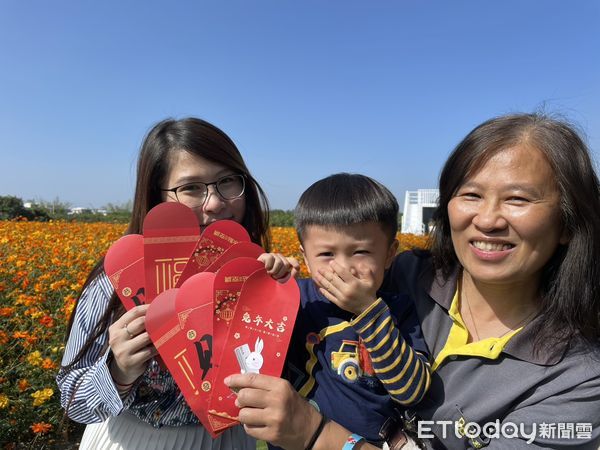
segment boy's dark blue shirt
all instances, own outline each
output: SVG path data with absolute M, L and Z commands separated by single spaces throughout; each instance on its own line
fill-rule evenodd
M 299 283 L 301 296 L 301 304 L 288 354 L 284 375 L 300 393 L 329 418 L 370 441 L 381 444 L 378 432 L 387 418 L 396 414 L 396 409 L 402 409 L 402 405 L 394 400 L 380 379 L 375 374 L 366 347 L 372 348 L 378 339 L 372 342 L 364 342 L 365 333 L 356 333 L 362 327 L 350 325 L 354 315 L 329 302 L 320 292 L 312 279 L 300 279 Z M 408 296 L 399 294 L 391 295 L 381 293 L 380 313 L 389 315 L 406 344 L 421 355 L 420 360 L 428 359 L 428 351 L 422 336 L 414 305 Z M 409 355 L 399 360 L 399 368 L 412 364 Z M 396 370 L 390 370 L 394 376 L 398 374 Z

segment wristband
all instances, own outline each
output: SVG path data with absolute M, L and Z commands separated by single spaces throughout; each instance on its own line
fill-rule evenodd
M 326 416 L 322 413 L 321 418 L 319 424 L 312 437 L 307 445 L 305 450 L 312 450 L 312 449 L 323 429 L 328 420 Z
M 127 384 L 123 384 L 116 380 L 112 374 L 111 372 L 111 377 L 118 390 L 122 391 L 124 390 L 128 390 L 136 383 L 137 379 L 135 380 L 131 383 Z
M 357 444 L 363 441 L 365 441 L 365 438 L 357 434 L 351 434 L 347 439 L 343 447 L 342 446 L 342 450 L 353 450 Z

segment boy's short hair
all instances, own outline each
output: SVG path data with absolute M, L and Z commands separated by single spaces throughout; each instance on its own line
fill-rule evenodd
M 376 223 L 380 225 L 391 241 L 395 239 L 398 228 L 398 219 L 399 207 L 396 198 L 385 186 L 369 177 L 359 174 L 340 173 L 331 175 L 312 184 L 301 196 L 295 209 L 295 225 L 299 240 L 302 242 L 306 228 L 312 225 L 334 228 L 339 228 L 351 225 L 365 223 Z

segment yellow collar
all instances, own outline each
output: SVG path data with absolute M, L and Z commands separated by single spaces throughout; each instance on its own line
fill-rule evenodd
M 518 333 L 523 327 L 521 327 L 498 338 L 490 337 L 476 342 L 468 343 L 469 334 L 462 317 L 460 313 L 459 291 L 457 287 L 448 312 L 453 322 L 446 343 L 435 359 L 432 370 L 436 370 L 448 357 L 461 355 L 462 356 L 471 356 L 492 359 L 497 359 L 500 354 L 506 345 L 514 335 Z

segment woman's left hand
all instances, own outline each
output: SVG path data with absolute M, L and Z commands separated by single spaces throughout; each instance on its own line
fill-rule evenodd
M 300 264 L 294 257 L 287 257 L 278 253 L 264 253 L 257 258 L 264 264 L 268 274 L 272 276 L 276 280 L 282 283 L 286 282 L 291 277 L 296 277 L 300 270 Z

